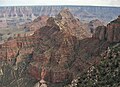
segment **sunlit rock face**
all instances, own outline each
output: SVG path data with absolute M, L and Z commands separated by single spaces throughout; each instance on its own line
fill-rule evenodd
M 70 11 L 68 11 L 70 10 L 66 8 L 66 9 L 61 10 L 60 13 L 55 17 L 58 19 L 73 19 L 74 18 Z
M 58 15 L 57 15 L 55 19 L 57 20 L 55 20 L 57 24 L 60 28 L 61 29 L 68 32 L 70 34 L 78 38 L 79 39 L 83 39 L 89 37 L 91 37 L 91 35 L 89 31 L 84 27 L 80 20 L 76 18 L 70 13 L 69 9 L 63 9 L 63 11 L 62 9 Z

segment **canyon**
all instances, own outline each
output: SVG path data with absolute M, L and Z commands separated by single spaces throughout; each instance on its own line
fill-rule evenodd
M 0 44 L 4 43 L 9 37 L 13 37 L 13 38 L 19 34 L 24 34 L 29 32 L 28 24 L 29 25 L 30 25 L 32 21 L 40 16 L 42 17 L 45 16 L 49 16 L 53 17 L 57 15 L 61 10 L 65 8 L 69 8 L 69 9 L 73 15 L 75 17 L 79 19 L 80 19 L 81 22 L 83 22 L 83 26 L 85 26 L 88 30 L 89 32 L 89 28 L 91 33 L 95 31 L 92 31 L 99 25 L 105 25 L 110 21 L 111 21 L 116 18 L 119 14 L 120 12 L 119 7 L 110 7 L 88 6 L 11 6 L 7 7 L 0 7 L 0 34 L 2 34 L 2 36 L 0 36 Z M 94 23 L 91 22 L 94 22 L 99 23 L 95 25 Z M 44 22 L 43 24 L 41 20 L 41 24 L 44 25 Z M 38 26 L 37 24 L 36 26 Z M 96 21 L 97 20 L 99 21 Z M 32 25 L 31 26 L 32 28 Z
M 46 73 L 44 77 L 45 80 L 50 87 L 62 87 L 70 82 L 79 75 L 86 71 L 91 66 L 94 64 L 99 64 L 100 60 L 101 60 L 100 55 L 113 43 L 119 43 L 120 41 L 120 16 L 106 25 L 103 25 L 102 22 L 98 21 L 99 20 L 94 20 L 95 22 L 91 26 L 95 26 L 94 33 L 88 32 L 90 31 L 85 24 L 71 13 L 69 9 L 62 9 L 59 13 L 54 16 L 41 16 L 29 23 L 24 25 L 24 28 L 28 29 L 29 32 L 22 34 L 18 34 L 13 38 L 9 38 L 7 41 L 0 45 L 0 62 L 1 66 L 0 68 L 2 71 L 0 79 L 2 79 L 2 81 L 0 81 L 0 85 L 4 87 L 15 87 L 15 85 L 19 86 L 20 87 L 33 87 L 42 77 L 41 78 L 41 73 L 44 66 Z M 5 75 L 9 73 L 11 73 L 10 76 L 6 80 L 7 76 Z M 98 27 L 95 25 L 98 24 Z

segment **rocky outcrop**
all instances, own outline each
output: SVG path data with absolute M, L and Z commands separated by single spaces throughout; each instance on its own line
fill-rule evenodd
M 56 17 L 56 18 L 61 20 L 62 19 L 73 19 L 74 18 L 72 14 L 70 13 L 69 9 L 64 9 L 60 11 L 60 12 Z
M 33 55 L 33 64 L 31 61 L 31 66 L 29 67 L 35 67 L 29 69 L 29 73 L 37 79 L 38 79 L 42 78 L 40 76 L 41 68 L 44 66 L 46 70 L 47 74 L 46 72 L 45 80 L 52 83 L 58 83 L 63 82 L 65 83 L 70 82 L 73 76 L 74 75 L 72 74 L 76 72 L 76 70 L 73 72 L 72 69 L 73 71 L 75 67 L 72 67 L 71 72 L 69 69 L 76 59 L 76 46 L 78 45 L 79 41 L 79 39 L 81 39 L 89 37 L 89 36 L 85 29 L 81 27 L 80 21 L 74 18 L 72 14 L 70 13 L 68 9 L 64 9 L 54 18 L 55 17 L 50 17 L 47 21 L 46 26 L 43 27 L 36 31 L 33 36 L 35 37 L 33 42 L 37 42 L 35 44 Z M 77 31 L 79 31 L 79 34 L 77 34 L 76 36 Z M 78 36 L 79 35 L 80 35 L 80 37 Z M 76 68 L 78 68 L 77 66 Z
M 102 40 L 106 40 L 107 38 L 107 34 L 106 30 L 107 32 L 107 27 L 105 26 L 98 26 L 95 31 L 95 34 L 93 34 L 93 38 L 99 39 Z
M 117 16 L 119 17 L 115 20 L 109 23 L 107 26 L 108 30 L 107 28 L 107 40 L 111 42 L 119 42 L 120 40 L 120 16 Z
M 34 37 L 35 35 L 35 42 L 36 40 L 38 41 L 35 45 L 34 51 L 33 54 L 33 58 L 35 62 L 39 62 L 39 66 L 43 66 L 46 67 L 47 73 L 48 76 L 46 77 L 48 78 L 47 81 L 54 82 L 52 83 L 61 82 L 65 80 L 65 79 L 70 77 L 71 73 L 70 75 L 69 72 L 66 71 L 65 66 L 66 64 L 67 66 L 67 61 L 71 60 L 70 57 L 75 55 L 71 53 L 75 52 L 74 51 L 74 44 L 76 44 L 76 40 L 78 40 L 73 36 L 67 32 L 64 32 L 60 30 L 59 26 L 55 24 L 54 18 L 49 18 L 47 24 L 47 26 L 43 27 L 39 30 L 35 32 Z M 38 67 L 36 68 L 42 68 L 40 67 L 36 66 Z M 61 79 L 61 75 L 63 76 Z M 49 80 L 49 77 L 50 78 L 52 79 Z M 68 75 L 66 78 L 67 73 Z M 59 76 L 58 74 L 59 72 Z M 48 65 L 50 66 L 47 66 Z
M 95 29 L 99 26 L 103 26 L 104 24 L 104 23 L 97 19 L 96 19 L 94 20 L 93 20 L 88 23 L 88 27 L 90 31 L 92 34 L 95 33 Z
M 32 54 L 33 50 L 33 39 L 35 39 L 31 36 L 29 37 L 18 37 L 14 39 L 9 40 L 3 44 L 1 45 L 0 52 L 0 58 L 1 60 L 0 61 L 4 60 L 11 64 L 11 65 L 15 65 L 20 62 L 24 60 L 25 57 L 23 56 L 27 55 Z
M 88 29 L 85 29 L 79 19 L 74 18 L 72 14 L 70 13 L 69 9 L 64 9 L 61 11 L 60 12 L 55 18 L 56 23 L 60 28 L 61 29 L 64 31 L 66 31 L 70 34 L 80 39 L 85 39 L 83 38 L 91 37 L 91 34 L 86 30 Z
M 28 69 L 27 69 L 29 65 L 29 63 L 32 59 L 33 45 L 33 41 L 34 37 L 31 36 L 27 37 L 22 37 L 18 36 L 17 38 L 11 39 L 10 39 L 4 43 L 5 44 L 0 45 L 0 73 L 2 72 L 2 74 L 0 74 L 0 83 L 0 87 L 13 87 L 17 86 L 24 87 L 34 87 L 32 86 L 36 83 L 33 82 L 36 82 L 36 79 L 35 79 L 28 74 Z M 10 76 L 7 76 L 8 75 Z
M 69 61 L 71 61 L 75 58 L 71 59 L 73 57 L 74 57 L 75 53 L 74 55 L 75 44 L 77 44 L 77 39 L 76 37 L 72 35 L 72 32 L 68 32 L 68 28 L 66 29 L 60 28 L 56 22 L 57 21 L 55 18 L 51 17 L 47 20 L 46 26 L 44 26 L 38 30 L 31 36 L 25 37 L 27 36 L 22 37 L 19 34 L 15 39 L 11 39 L 1 46 L 1 54 L 5 53 L 4 54 L 1 58 L 4 58 L 11 66 L 16 66 L 21 62 L 23 62 L 27 60 L 29 63 L 30 58 L 32 58 L 32 61 L 30 61 L 30 67 L 28 69 L 29 74 L 39 80 L 41 77 L 39 76 L 41 71 L 40 70 L 42 67 L 43 65 L 47 71 L 47 73 L 45 77 L 46 80 L 53 83 L 64 82 L 62 81 L 68 82 L 71 80 L 72 76 L 71 71 L 70 73 L 68 69 L 67 71 Z M 35 63 L 34 64 L 33 64 L 31 65 L 31 63 Z M 3 51 L 2 49 L 4 49 L 4 53 Z M 82 36 L 83 38 L 85 37 L 83 36 Z M 35 64 L 35 66 L 32 66 L 34 65 Z M 68 79 L 70 80 L 65 80 Z M 4 59 L 0 59 L 2 60 Z M 64 21 L 65 23 L 65 20 Z M 61 77 L 62 76 L 64 77 Z
M 112 43 L 113 42 L 120 42 L 120 16 L 117 16 L 119 17 L 115 20 L 111 22 L 106 26 L 108 27 L 102 26 L 100 26 L 96 28 L 96 31 L 94 35 L 93 34 L 93 38 L 97 38 L 101 40 L 107 40 L 107 41 Z
M 84 71 L 84 70 L 88 68 L 93 64 L 98 62 L 99 61 L 99 57 L 98 56 L 101 52 L 105 50 L 109 44 L 109 43 L 103 41 L 102 43 L 99 39 L 90 38 L 86 35 L 87 33 L 85 32 L 84 34 L 85 29 L 83 27 L 82 29 L 78 27 L 81 27 L 79 23 L 81 21 L 77 22 L 78 21 L 74 18 L 64 17 L 64 15 L 66 16 L 67 14 L 62 15 L 63 12 L 65 13 L 69 13 L 69 16 L 71 16 L 68 10 L 69 9 L 64 9 L 61 14 L 62 14 L 61 17 L 54 17 L 56 18 L 50 17 L 47 21 L 46 26 L 43 27 L 36 31 L 33 36 L 35 37 L 33 42 L 36 42 L 34 49 L 33 56 L 33 61 L 35 62 L 31 62 L 31 66 L 35 68 L 31 69 L 33 68 L 30 68 L 29 73 L 37 79 L 40 79 L 41 68 L 44 66 L 46 70 L 46 73 L 45 80 L 52 83 L 58 83 L 63 82 L 65 83 L 70 82 L 71 79 L 75 77 L 76 77 L 77 74 Z M 82 35 L 80 39 L 76 34 L 72 34 L 76 32 L 76 29 L 82 30 L 84 32 L 80 32 L 78 35 Z M 60 24 L 63 23 L 64 25 L 65 21 L 70 27 Z M 76 25 L 73 24 L 72 20 L 76 20 L 74 21 Z M 75 29 L 70 28 L 72 27 L 75 27 Z M 77 26 L 76 22 L 77 23 L 79 24 Z M 102 35 L 101 38 L 103 38 Z M 66 12 L 63 11 L 68 11 Z

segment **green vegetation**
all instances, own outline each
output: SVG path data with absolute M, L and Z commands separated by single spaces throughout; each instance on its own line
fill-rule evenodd
M 83 74 L 77 79 L 76 78 L 76 82 L 73 83 L 75 84 L 71 83 L 72 84 L 64 87 L 120 87 L 120 45 L 118 42 L 118 44 L 110 46 L 106 52 L 104 53 L 104 57 L 102 54 L 102 59 L 98 65 L 94 65 L 88 69 L 88 71 Z
M 100 64 L 98 65 L 94 65 L 85 73 L 81 76 L 77 85 L 79 87 L 119 87 L 120 85 L 120 44 L 116 44 L 118 45 L 115 45 L 111 47 L 107 50 L 106 54 L 100 62 Z

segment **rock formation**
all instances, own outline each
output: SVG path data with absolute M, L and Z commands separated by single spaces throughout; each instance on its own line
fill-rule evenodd
M 26 24 L 25 27 L 26 28 L 30 30 L 28 31 L 35 31 L 46 25 L 46 24 L 48 17 L 46 16 L 41 16 L 39 17 L 30 23 Z
M 1 46 L 1 60 L 7 60 L 10 65 L 16 66 L 21 62 L 27 61 L 30 62 L 28 69 L 29 74 L 34 77 L 38 80 L 41 78 L 40 75 L 42 65 L 43 66 L 45 67 L 47 71 L 46 72 L 45 80 L 54 83 L 65 82 L 69 82 L 72 78 L 72 73 L 68 70 L 67 69 L 71 63 L 75 58 L 75 47 L 78 43 L 77 39 L 78 37 L 78 40 L 84 38 L 89 37 L 85 29 L 81 28 L 79 24 L 80 23 L 77 19 L 73 18 L 75 17 L 69 18 L 73 15 L 68 11 L 66 10 L 62 10 L 60 13 L 60 15 L 61 13 L 63 18 L 59 20 L 56 16 L 56 18 L 51 17 L 46 21 L 46 25 L 41 27 L 40 25 L 34 30 L 36 30 L 34 34 L 31 36 L 27 36 L 21 37 L 21 35 L 18 35 L 15 39 L 11 39 L 2 45 Z M 32 26 L 33 26 L 37 27 L 34 25 L 41 23 L 41 18 L 39 18 L 34 21 Z M 78 34 L 76 35 L 72 33 L 77 33 L 77 29 L 81 32 L 78 33 L 81 34 L 80 39 L 78 35 Z M 65 21 L 64 17 L 65 15 L 66 19 Z M 70 17 L 66 17 L 70 15 L 71 15 Z M 30 61 L 31 59 L 29 58 L 32 58 L 32 61 Z M 65 23 L 66 23 L 66 27 L 64 24 Z M 78 23 L 77 24 L 77 25 L 74 24 Z M 63 23 L 63 24 L 59 24 L 62 23 Z M 4 52 L 3 50 L 4 48 Z
M 96 28 L 96 31 L 94 35 L 93 34 L 93 38 L 97 38 L 101 40 L 107 40 L 107 41 L 112 43 L 113 42 L 120 42 L 120 16 L 117 16 L 119 17 L 115 20 L 111 22 L 106 26 L 100 26 Z
M 72 14 L 70 13 L 69 9 L 62 9 L 64 10 L 60 11 L 61 12 L 57 15 L 55 19 L 57 20 L 55 20 L 57 24 L 60 28 L 60 29 L 64 29 L 63 30 L 68 32 L 70 34 L 77 37 L 77 38 L 82 39 L 89 37 L 91 37 L 91 34 L 86 30 L 88 29 L 85 29 L 82 25 L 82 24 L 79 19 L 74 18 Z
M 10 39 L 0 46 L 0 61 L 5 61 L 11 68 L 9 69 L 13 69 L 12 71 L 21 69 L 23 68 L 20 68 L 25 66 L 26 71 L 25 76 L 30 76 L 30 78 L 34 78 L 34 81 L 37 81 L 41 79 L 40 73 L 42 72 L 42 67 L 44 67 L 46 71 L 46 73 L 44 76 L 45 81 L 49 83 L 47 84 L 53 87 L 55 87 L 58 83 L 57 87 L 62 87 L 63 86 L 68 83 L 79 74 L 80 74 L 86 70 L 91 66 L 94 64 L 98 64 L 100 59 L 99 55 L 104 51 L 106 50 L 110 43 L 108 42 L 118 42 L 120 38 L 118 37 L 119 35 L 119 18 L 109 24 L 108 25 L 107 27 L 103 26 L 99 26 L 96 30 L 95 34 L 91 37 L 88 31 L 82 26 L 81 22 L 72 15 L 68 9 L 64 9 L 55 17 L 42 17 L 44 18 L 39 17 L 39 18 L 33 21 L 33 25 L 32 23 L 30 24 L 31 30 L 35 31 L 33 35 L 21 37 L 19 34 L 16 38 Z M 25 85 L 21 87 L 28 87 L 23 83 L 22 84 Z M 7 87 L 6 84 L 2 84 L 2 86 L 6 86 Z M 30 83 L 33 85 L 34 83 L 35 82 Z M 13 87 L 13 85 L 11 82 L 12 86 L 10 87 Z M 24 74 L 24 70 L 22 70 L 23 72 Z M 7 73 L 10 71 L 6 71 Z M 15 84 L 17 84 L 16 82 L 15 80 Z M 19 80 L 18 78 L 15 79 Z M 5 72 L 2 73 L 5 74 Z M 17 76 L 17 74 L 14 75 Z M 5 76 L 4 79 L 6 79 Z M 24 79 L 24 77 L 21 78 Z
M 96 29 L 94 35 L 93 33 L 93 38 L 95 38 L 101 40 L 106 40 L 107 38 L 106 30 L 107 32 L 106 28 L 107 30 L 106 26 L 98 26 Z
M 95 29 L 99 26 L 103 26 L 104 24 L 104 23 L 97 19 L 90 21 L 88 25 L 88 27 L 90 31 L 92 34 L 95 33 Z
M 115 20 L 111 22 L 107 25 L 107 40 L 111 42 L 119 42 L 120 40 L 120 16 L 117 16 L 119 17 Z

